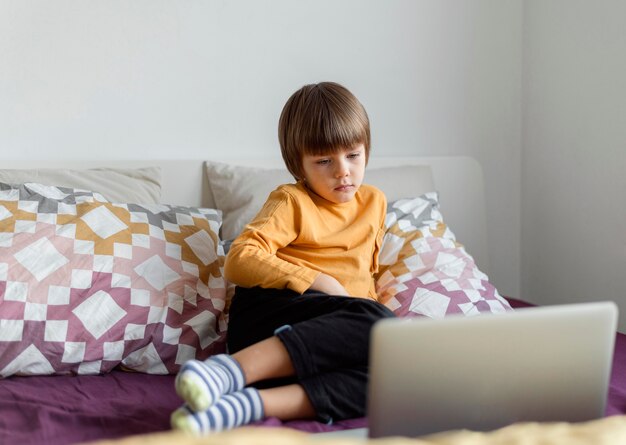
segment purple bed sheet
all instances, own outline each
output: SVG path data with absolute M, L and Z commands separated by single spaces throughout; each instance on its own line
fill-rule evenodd
M 115 371 L 109 374 L 96 376 L 69 376 L 13 377 L 0 381 L 0 444 L 6 443 L 64 445 L 94 440 L 169 430 L 169 414 L 182 403 L 173 390 L 174 376 L 158 376 Z M 626 335 L 617 333 L 606 415 L 626 414 Z M 367 426 L 367 418 L 352 419 L 328 425 L 312 421 L 300 421 L 282 422 L 275 418 L 269 418 L 258 424 L 266 426 L 285 426 L 309 432 L 332 431 Z M 514 308 L 528 305 L 518 300 L 510 300 Z

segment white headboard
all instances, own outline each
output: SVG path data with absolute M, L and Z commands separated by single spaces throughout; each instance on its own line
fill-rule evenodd
M 489 265 L 487 243 L 485 194 L 482 169 L 475 159 L 467 157 L 371 157 L 368 168 L 384 167 L 402 165 L 430 165 L 436 190 L 440 193 L 441 210 L 445 221 L 455 234 L 459 242 L 465 245 L 467 250 L 475 259 L 481 270 L 489 274 Z M 0 169 L 49 168 L 143 167 L 156 166 L 161 168 L 162 199 L 164 203 L 183 205 L 206 206 L 210 202 L 207 182 L 204 172 L 203 160 L 158 160 L 146 159 L 128 161 L 112 160 L 80 160 L 64 161 L 58 160 L 4 161 L 0 162 Z M 283 167 L 281 158 L 265 159 L 237 159 L 225 158 L 211 160 L 234 163 L 238 165 L 260 167 Z

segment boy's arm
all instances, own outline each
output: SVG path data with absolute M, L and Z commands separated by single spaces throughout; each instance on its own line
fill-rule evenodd
M 311 287 L 321 272 L 280 259 L 276 254 L 277 250 L 290 244 L 298 235 L 297 226 L 299 219 L 295 209 L 294 197 L 288 193 L 279 189 L 271 193 L 263 208 L 251 223 L 247 225 L 241 235 L 233 242 L 225 262 L 224 273 L 227 280 L 243 287 L 249 287 L 260 286 L 266 288 L 289 288 L 301 294 Z M 322 277 L 322 283 L 326 282 Z
M 299 266 L 281 259 L 274 254 L 269 254 L 250 244 L 233 244 L 225 261 L 224 273 L 227 280 L 242 287 L 252 287 L 259 286 L 265 288 L 273 288 L 278 289 L 289 288 L 301 294 L 308 289 L 320 273 L 314 270 Z
M 342 284 L 332 276 L 323 273 L 319 273 L 319 274 L 312 284 L 309 289 L 317 291 L 323 292 L 330 295 L 338 295 L 349 296 L 349 294 Z

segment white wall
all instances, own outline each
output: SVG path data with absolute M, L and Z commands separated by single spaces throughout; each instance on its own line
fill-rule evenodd
M 502 293 L 542 304 L 599 299 L 616 299 L 622 310 L 621 330 L 626 330 L 626 91 L 626 26 L 626 3 L 621 0 L 385 0 L 188 0 L 179 2 L 160 0 L 0 0 L 0 159 L 63 158 L 139 159 L 204 158 L 236 153 L 252 157 L 277 156 L 276 121 L 285 99 L 304 83 L 336 79 L 358 94 L 372 119 L 374 152 L 387 155 L 470 155 L 483 165 L 486 181 L 490 266 L 482 265 Z
M 623 22 L 626 15 L 626 2 L 619 0 L 529 0 L 525 5 L 524 67 L 525 75 L 522 180 L 522 298 L 541 304 L 596 300 L 616 300 L 622 312 L 620 330 L 626 333 L 626 29 Z
M 255 157 L 277 155 L 276 124 L 280 109 L 289 95 L 303 84 L 329 79 L 344 83 L 362 100 L 372 119 L 374 153 L 389 155 L 470 155 L 482 163 L 486 176 L 490 265 L 481 264 L 503 295 L 520 295 L 520 202 L 522 5 L 520 0 L 326 0 L 304 1 L 282 0 L 132 0 L 0 0 L 0 159 L 59 158 L 139 159 L 144 158 L 209 158 L 227 153 Z M 472 240 L 462 240 L 470 249 Z

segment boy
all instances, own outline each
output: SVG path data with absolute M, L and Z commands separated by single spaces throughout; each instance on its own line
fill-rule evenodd
M 172 414 L 172 427 L 198 433 L 205 433 L 234 427 L 272 416 L 282 420 L 313 418 L 326 422 L 365 416 L 370 328 L 377 320 L 394 315 L 377 301 L 373 277 L 378 268 L 377 258 L 383 235 L 386 201 L 382 191 L 362 183 L 370 149 L 369 121 L 363 106 L 347 89 L 335 83 L 324 82 L 303 87 L 292 95 L 284 107 L 279 122 L 279 138 L 284 164 L 298 182 L 281 186 L 271 193 L 262 210 L 233 243 L 226 260 L 224 272 L 227 279 L 237 285 L 230 309 L 228 344 L 230 354 L 215 355 L 204 362 L 191 361 L 182 366 L 176 380 L 176 390 L 187 404 Z

